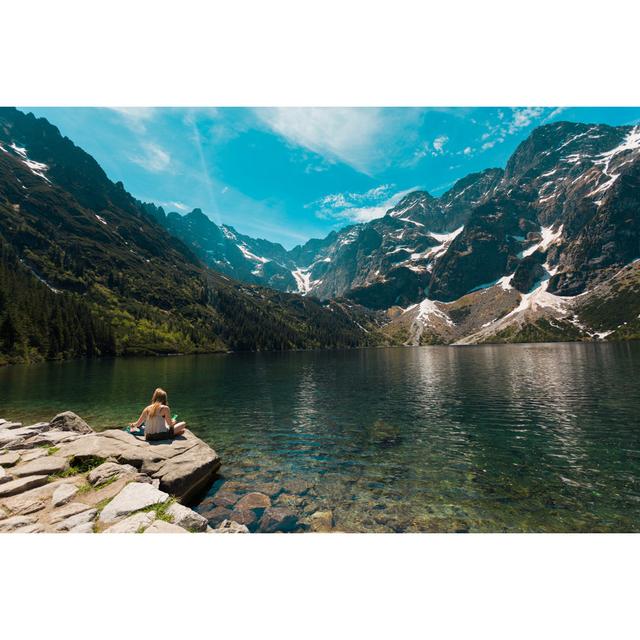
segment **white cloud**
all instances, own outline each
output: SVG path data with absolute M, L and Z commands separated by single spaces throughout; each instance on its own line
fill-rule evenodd
M 473 151 L 473 149 L 469 146 L 468 146 L 464 148 L 463 153 L 465 155 L 471 155 Z
M 155 117 L 156 113 L 156 109 L 151 107 L 110 107 L 109 109 L 122 117 L 126 125 L 133 131 L 137 133 L 146 133 L 146 123 Z
M 544 108 L 538 107 L 527 107 L 523 108 L 513 108 L 511 121 L 508 125 L 508 133 L 513 134 L 522 128 L 527 127 L 532 124 L 533 121 L 541 117 L 544 112 Z
M 362 193 L 346 193 L 330 194 L 305 206 L 305 208 L 315 208 L 317 216 L 321 218 L 330 218 L 343 221 L 356 222 L 367 222 L 384 216 L 386 212 L 407 194 L 418 189 L 417 187 L 390 194 L 394 185 L 384 184 Z
M 444 135 L 440 135 L 434 139 L 433 144 L 433 149 L 436 154 L 443 154 L 443 149 L 445 145 L 449 140 L 448 136 Z
M 293 144 L 309 150 L 323 157 L 330 162 L 343 162 L 361 172 L 369 175 L 392 162 L 398 150 L 410 142 L 415 133 L 415 125 L 421 116 L 419 110 L 407 109 L 360 108 L 297 108 L 259 108 L 254 111 L 261 123 Z
M 129 155 L 129 159 L 140 166 L 151 172 L 156 173 L 162 172 L 167 170 L 171 163 L 171 158 L 170 154 L 157 144 L 150 142 L 142 142 L 141 147 L 142 153 Z

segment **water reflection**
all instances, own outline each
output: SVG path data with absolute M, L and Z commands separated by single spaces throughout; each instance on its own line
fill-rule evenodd
M 508 345 L 456 348 L 444 347 L 122 360 L 41 365 L 0 370 L 1 415 L 34 421 L 71 407 L 98 427 L 119 426 L 133 418 L 155 386 L 168 388 L 172 407 L 223 455 L 225 478 L 253 483 L 279 483 L 289 504 L 294 505 L 302 518 L 318 509 L 332 509 L 339 529 L 360 531 L 530 531 L 636 530 L 640 528 L 640 401 L 637 390 L 640 348 L 638 344 L 564 344 L 556 345 Z

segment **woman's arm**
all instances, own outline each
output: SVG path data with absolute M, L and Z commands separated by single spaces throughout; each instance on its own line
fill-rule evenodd
M 146 411 L 147 413 L 146 407 L 142 412 L 138 420 L 134 423 L 130 423 L 129 427 L 136 428 L 140 427 L 145 420 L 146 418 Z
M 168 406 L 164 406 L 162 414 L 165 419 L 166 423 L 171 427 L 171 426 L 175 426 L 176 422 L 172 420 L 170 409 Z

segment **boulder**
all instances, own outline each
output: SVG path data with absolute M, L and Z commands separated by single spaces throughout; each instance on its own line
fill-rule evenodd
M 97 514 L 97 509 L 88 509 L 61 521 L 54 526 L 54 531 L 59 532 L 71 531 L 80 532 L 93 532 L 93 526 L 92 522 Z
M 136 482 L 127 484 L 104 508 L 99 516 L 99 520 L 103 522 L 113 521 L 121 517 L 153 505 L 163 503 L 169 498 L 168 494 L 155 488 L 149 484 Z
M 175 502 L 167 509 L 166 514 L 171 517 L 173 523 L 187 530 L 192 531 L 202 532 L 206 530 L 208 523 L 207 519 L 202 516 L 191 509 Z
M 264 511 L 259 524 L 260 531 L 265 533 L 284 532 L 291 532 L 297 527 L 297 517 L 293 512 L 285 508 L 279 507 L 269 507 Z
M 70 501 L 75 495 L 78 491 L 78 488 L 72 484 L 63 484 L 56 488 L 52 496 L 52 506 L 55 508 L 63 505 Z
M 183 500 L 187 500 L 210 482 L 220 466 L 220 459 L 216 452 L 200 440 L 197 445 L 180 454 L 170 458 L 152 475 L 160 480 L 160 488 Z
M 310 531 L 317 532 L 328 532 L 333 530 L 334 524 L 333 512 L 329 510 L 324 511 L 318 511 L 312 514 L 309 519 L 309 525 Z
M 256 514 L 253 510 L 245 509 L 240 510 L 234 509 L 227 518 L 239 524 L 245 525 L 249 527 L 255 524 L 258 519 Z
M 0 533 L 5 533 L 19 531 L 24 527 L 30 525 L 34 525 L 37 521 L 37 517 L 31 516 L 18 515 L 0 521 Z
M 89 434 L 93 433 L 93 429 L 81 418 L 71 411 L 66 411 L 56 415 L 50 422 L 50 429 L 53 429 L 61 431 L 71 431 L 82 434 Z
M 210 533 L 249 533 L 248 528 L 244 525 L 235 522 L 230 520 L 224 520 L 218 527 L 210 531 Z
M 250 509 L 267 508 L 271 506 L 271 501 L 268 496 L 257 492 L 252 492 L 247 494 L 240 499 L 235 506 L 235 510 L 243 510 Z
M 123 476 L 137 473 L 136 468 L 130 465 L 122 465 L 112 462 L 106 462 L 90 471 L 87 477 L 88 482 L 93 485 L 99 485 L 109 480 L 116 479 Z
M 4 467 L 10 467 L 14 465 L 18 462 L 20 458 L 20 454 L 16 452 L 10 451 L 0 453 L 0 465 Z
M 36 476 L 22 477 L 0 485 L 0 498 L 12 496 L 43 485 L 47 483 L 47 475 L 38 475 Z
M 67 468 L 68 462 L 66 458 L 55 456 L 48 456 L 39 458 L 18 466 L 11 471 L 15 477 L 19 477 L 39 475 L 50 475 L 58 473 Z
M 162 520 L 157 520 L 146 529 L 144 533 L 187 533 L 187 531 L 181 527 L 174 524 L 169 523 Z
M 142 512 L 134 514 L 105 529 L 104 533 L 136 533 L 142 529 L 144 530 L 153 523 L 156 518 L 155 512 L 150 511 L 148 512 Z

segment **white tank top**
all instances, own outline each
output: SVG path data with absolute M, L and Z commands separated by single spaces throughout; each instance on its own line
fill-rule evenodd
M 165 407 L 163 405 L 154 416 L 147 415 L 145 421 L 145 434 L 155 434 L 164 432 L 169 430 L 169 427 L 166 422 L 164 417 L 161 415 L 161 411 Z

